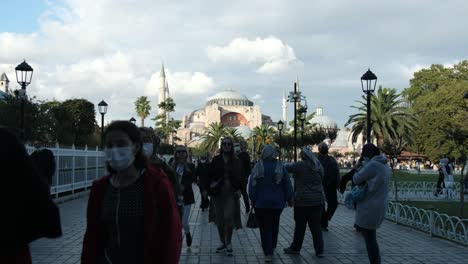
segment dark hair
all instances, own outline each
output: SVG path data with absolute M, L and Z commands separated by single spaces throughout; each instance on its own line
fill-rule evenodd
M 177 148 L 184 148 L 186 153 L 186 158 L 185 162 L 188 162 L 189 157 L 189 153 L 187 147 L 183 145 L 176 145 L 176 147 L 174 149 L 174 156 L 173 154 L 174 162 L 178 161 L 177 160 L 176 152 L 177 154 L 177 151 L 178 153 Z
M 146 168 L 147 164 L 147 159 L 144 155 L 142 149 L 142 137 L 140 131 L 136 125 L 129 121 L 113 121 L 107 128 L 104 133 L 104 138 L 106 138 L 109 133 L 113 131 L 119 131 L 125 133 L 130 139 L 138 148 L 137 152 L 135 156 L 134 166 L 139 169 Z M 117 173 L 117 171 L 113 169 L 107 163 L 107 168 L 109 172 L 113 173 Z
M 231 143 L 231 151 L 226 154 L 230 154 L 230 158 L 232 159 L 236 158 L 235 152 L 234 149 L 234 141 L 233 139 L 229 137 L 226 137 L 221 140 L 221 143 L 225 141 L 225 140 L 229 140 Z M 222 145 L 220 149 L 220 154 L 224 154 L 224 151 Z
M 362 151 L 362 156 L 365 157 L 372 158 L 375 156 L 380 155 L 380 151 L 378 147 L 371 143 L 368 143 L 364 145 Z

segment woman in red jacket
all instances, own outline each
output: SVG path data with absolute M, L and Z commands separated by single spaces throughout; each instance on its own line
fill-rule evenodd
M 162 170 L 147 166 L 147 161 L 142 152 L 142 145 L 141 134 L 135 125 L 127 121 L 117 121 L 110 124 L 104 135 L 105 139 L 107 168 L 110 174 L 94 182 L 90 194 L 87 211 L 87 226 L 83 244 L 82 259 L 82 264 L 121 263 L 178 263 L 181 249 L 181 238 L 180 234 L 181 226 L 180 219 L 177 211 L 173 189 L 167 177 Z

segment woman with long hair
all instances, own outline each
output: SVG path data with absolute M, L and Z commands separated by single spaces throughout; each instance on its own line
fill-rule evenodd
M 180 220 L 175 203 L 174 193 L 171 185 L 167 177 L 162 170 L 148 166 L 146 157 L 143 155 L 141 133 L 135 125 L 128 121 L 115 121 L 109 125 L 104 134 L 105 144 L 105 153 L 108 175 L 97 180 L 93 183 L 88 202 L 86 231 L 84 237 L 81 263 L 85 264 L 118 263 L 178 263 L 181 249 Z
M 210 222 L 214 222 L 217 226 L 219 237 L 222 244 L 216 250 L 217 253 L 226 253 L 227 256 L 232 256 L 233 252 L 231 241 L 234 228 L 238 229 L 242 227 L 240 216 L 240 205 L 239 201 L 241 193 L 242 183 L 242 175 L 243 171 L 241 161 L 236 157 L 233 146 L 233 140 L 229 138 L 223 138 L 221 146 L 220 154 L 214 157 L 211 163 L 210 170 L 210 194 L 212 198 L 214 210 L 210 207 Z
M 195 168 L 193 164 L 189 161 L 189 157 L 188 152 L 186 147 L 182 145 L 178 145 L 175 149 L 174 157 L 173 162 L 171 165 L 172 169 L 176 172 L 176 181 L 181 184 L 182 188 L 183 202 L 182 223 L 186 238 L 186 243 L 189 248 L 192 243 L 192 238 L 190 230 L 189 221 L 190 214 L 192 206 L 195 202 L 195 200 L 192 185 L 196 180 L 195 177 Z

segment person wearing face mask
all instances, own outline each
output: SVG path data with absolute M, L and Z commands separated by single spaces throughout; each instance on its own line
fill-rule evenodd
M 207 192 L 209 185 L 209 167 L 208 156 L 205 154 L 201 156 L 199 160 L 196 168 L 196 172 L 197 182 L 200 190 L 201 198 L 200 208 L 202 209 L 202 212 L 209 207 L 209 203 L 210 203 L 208 196 L 208 192 Z
M 210 170 L 210 189 L 216 189 L 216 191 L 211 191 L 213 210 L 210 205 L 210 222 L 214 222 L 217 227 L 220 240 L 222 244 L 216 250 L 217 253 L 224 253 L 228 256 L 233 256 L 233 251 L 231 241 L 234 228 L 238 229 L 242 228 L 240 213 L 240 205 L 239 201 L 241 193 L 242 183 L 242 175 L 243 171 L 242 164 L 235 154 L 233 146 L 233 140 L 229 138 L 223 138 L 221 145 L 220 154 L 214 157 L 211 163 Z
M 321 226 L 323 231 L 328 231 L 328 222 L 330 221 L 336 210 L 338 205 L 337 195 L 337 191 L 340 180 L 339 166 L 336 161 L 332 156 L 328 155 L 328 147 L 327 143 L 323 142 L 319 144 L 318 149 L 319 151 L 318 158 L 324 170 L 324 174 L 323 185 L 326 197 L 326 206 L 324 205 L 322 213 Z
M 181 239 L 180 235 L 181 225 L 180 218 L 176 207 L 174 191 L 165 173 L 159 168 L 149 166 L 143 152 L 141 133 L 135 125 L 128 121 L 115 121 L 108 126 L 104 134 L 106 163 L 109 174 L 93 182 L 89 198 L 87 212 L 87 224 L 83 242 L 81 264 L 136 263 L 178 263 L 181 251 Z
M 144 156 L 148 159 L 149 165 L 154 166 L 154 168 L 158 168 L 162 169 L 169 179 L 173 187 L 176 196 L 176 203 L 179 210 L 180 217 L 182 220 L 183 206 L 184 208 L 183 198 L 182 187 L 179 181 L 176 180 L 176 174 L 172 167 L 168 165 L 165 161 L 158 157 L 157 153 L 157 149 L 160 144 L 160 138 L 157 136 L 152 128 L 140 127 L 139 129 L 142 135 L 143 147 L 143 152 Z
M 307 224 L 312 234 L 315 253 L 316 257 L 323 257 L 324 245 L 320 223 L 325 197 L 322 182 L 324 173 L 323 168 L 320 162 L 310 150 L 306 147 L 302 147 L 301 152 L 301 161 L 284 165 L 288 171 L 294 174 L 295 195 L 294 196 L 294 215 L 295 225 L 293 241 L 289 247 L 284 249 L 284 253 L 289 254 L 300 254 Z
M 368 187 L 365 197 L 357 203 L 355 219 L 355 225 L 360 233 L 362 234 L 365 240 L 369 260 L 371 264 L 381 264 L 379 248 L 376 238 L 376 229 L 379 228 L 384 219 L 388 200 L 388 187 L 391 170 L 387 162 L 387 158 L 381 154 L 379 149 L 371 143 L 367 143 L 362 150 L 363 167 L 353 175 L 353 183 L 357 185 L 362 184 L 366 182 Z
M 174 158 L 173 162 L 171 165 L 172 169 L 176 172 L 176 180 L 180 183 L 182 187 L 183 200 L 184 208 L 183 206 L 182 220 L 183 228 L 185 233 L 186 241 L 187 246 L 190 247 L 192 243 L 192 238 L 190 230 L 189 221 L 190 214 L 192 206 L 195 202 L 192 184 L 196 182 L 195 173 L 195 167 L 189 160 L 189 156 L 186 147 L 182 145 L 178 145 L 175 149 Z

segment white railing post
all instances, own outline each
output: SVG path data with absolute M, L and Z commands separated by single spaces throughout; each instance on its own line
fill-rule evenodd
M 434 222 L 434 213 L 433 208 L 430 208 L 429 211 L 429 232 L 430 236 L 433 236 L 434 234 L 435 225 Z
M 72 148 L 72 153 L 73 151 L 72 160 L 72 194 L 74 194 L 75 188 L 75 172 L 76 170 L 75 163 L 76 165 L 75 161 L 76 155 L 75 146 L 73 143 Z
M 59 184 L 60 166 L 60 147 L 58 141 L 56 144 L 56 173 L 55 171 L 56 177 L 55 193 L 55 197 L 58 198 L 58 194 L 59 194 L 58 190 Z
M 84 183 L 84 189 L 87 190 L 87 186 L 88 172 L 88 149 L 87 145 L 85 145 L 84 162 L 85 171 L 84 174 L 85 172 Z
M 395 205 L 395 223 L 398 224 L 399 224 L 400 211 L 400 207 L 398 203 L 393 204 Z

